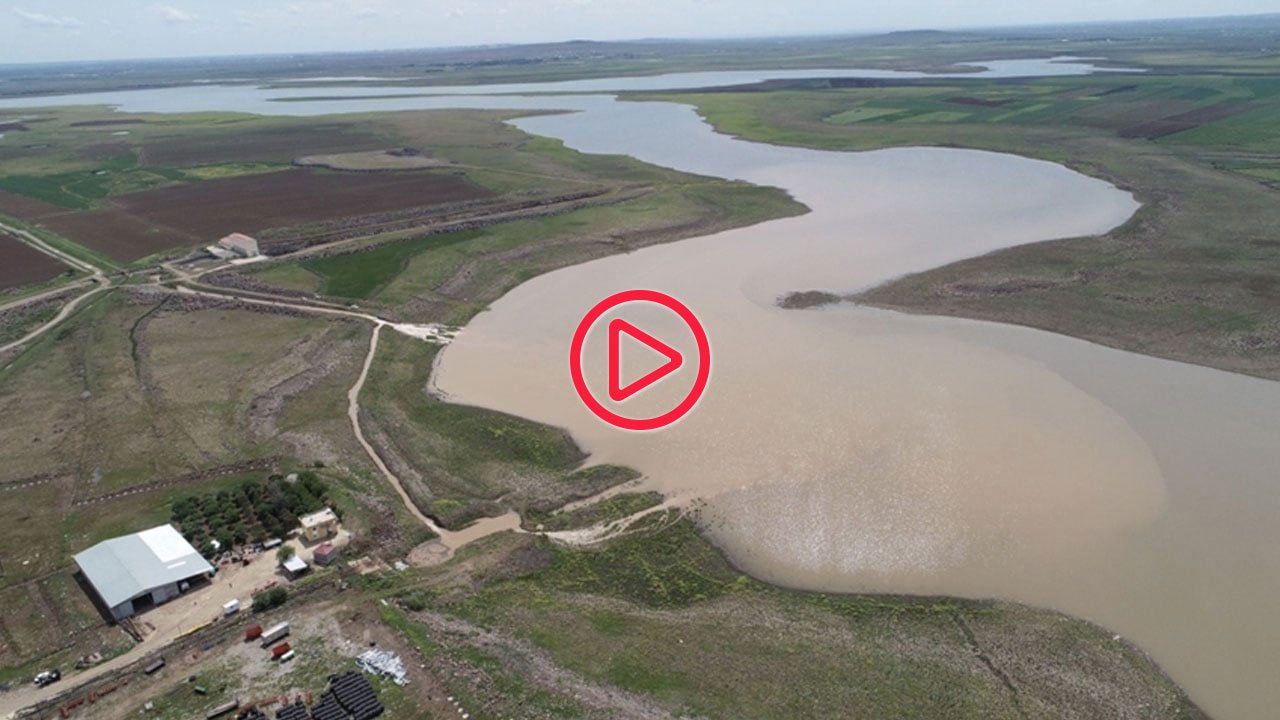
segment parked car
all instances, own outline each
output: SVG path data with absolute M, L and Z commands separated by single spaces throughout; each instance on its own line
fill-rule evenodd
M 35 676 L 33 683 L 38 687 L 44 687 L 60 680 L 61 675 L 59 670 L 55 669 L 41 672 Z

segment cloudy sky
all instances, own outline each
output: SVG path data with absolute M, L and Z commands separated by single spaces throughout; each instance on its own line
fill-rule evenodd
M 0 0 L 0 63 L 65 60 L 428 47 L 586 39 L 620 39 L 650 37 L 750 36 L 1018 24 L 1048 22 L 1173 17 L 1276 12 L 1276 0 L 429 0 L 51 0 Z

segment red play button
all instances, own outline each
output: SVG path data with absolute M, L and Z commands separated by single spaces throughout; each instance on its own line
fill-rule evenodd
M 614 319 L 609 324 L 609 341 L 608 345 L 609 359 L 609 381 L 608 392 L 610 399 L 616 402 L 624 401 L 675 371 L 683 364 L 683 358 L 678 351 L 622 319 Z M 624 386 L 621 385 L 622 363 L 621 341 L 624 334 L 637 340 L 650 350 L 655 351 L 666 358 L 666 362 L 642 377 Z
M 659 429 L 674 422 L 692 410 L 703 394 L 710 376 L 710 347 L 705 330 L 689 308 L 674 298 L 661 292 L 637 289 L 617 293 L 597 303 L 583 318 L 574 334 L 570 350 L 570 372 L 575 390 L 589 410 L 606 422 L 619 428 L 638 431 Z M 655 306 L 675 315 L 688 330 L 697 349 L 697 363 L 688 392 L 669 410 L 648 417 L 631 417 L 622 414 L 615 406 L 683 369 L 685 362 L 682 353 L 666 342 L 658 339 L 628 321 L 616 317 L 608 321 L 608 380 L 607 397 L 599 398 L 593 395 L 583 370 L 583 355 L 588 333 L 605 314 L 630 303 L 651 305 Z M 624 384 L 625 368 L 638 368 L 648 371 L 634 380 L 635 372 L 630 373 Z M 650 412 L 655 401 L 665 404 L 661 396 L 646 399 L 639 405 L 647 405 Z M 689 382 L 689 373 L 681 372 L 682 382 Z M 615 404 L 614 408 L 606 407 L 606 402 Z M 632 360 L 624 363 L 624 355 Z

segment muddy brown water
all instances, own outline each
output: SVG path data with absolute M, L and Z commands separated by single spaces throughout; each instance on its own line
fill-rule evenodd
M 443 107 L 562 108 L 576 113 L 523 119 L 515 124 L 587 152 L 621 153 L 677 169 L 785 188 L 813 210 L 809 215 L 647 249 L 558 271 L 524 283 L 476 318 L 440 357 L 436 383 L 454 398 L 566 427 L 601 462 L 626 463 L 644 472 L 643 484 L 680 500 L 706 499 L 709 531 L 738 565 L 764 579 L 799 588 L 992 596 L 1051 607 L 1107 625 L 1144 648 L 1216 718 L 1270 718 L 1280 703 L 1280 626 L 1272 609 L 1280 594 L 1280 384 L 1134 355 L 1030 329 L 951 319 L 914 317 L 850 306 L 784 312 L 774 300 L 792 290 L 855 291 L 899 276 L 1003 247 L 1106 230 L 1126 220 L 1137 207 L 1130 195 L 1052 164 L 980 152 L 934 149 L 833 153 L 747 143 L 716 134 L 688 108 L 665 103 L 625 103 L 608 96 L 357 98 L 383 89 L 325 88 L 337 101 L 300 101 L 316 91 L 205 87 L 0 101 L 0 107 L 111 102 L 128 111 L 234 110 L 285 115 Z M 640 435 L 613 430 L 588 413 L 571 390 L 567 354 L 572 330 L 589 307 L 608 294 L 637 286 L 669 291 L 697 312 L 711 337 L 714 367 L 706 397 L 691 415 L 669 429 Z M 626 317 L 690 355 L 689 338 L 669 314 L 625 308 Z M 629 414 L 660 407 L 685 391 L 691 377 L 683 370 L 622 406 Z M 602 338 L 588 340 L 588 373 L 603 382 Z M 1041 64 L 1005 74 L 1046 74 L 1063 70 Z M 593 90 L 623 87 L 604 80 Z
M 670 118 L 655 133 L 625 122 L 623 132 L 644 160 L 786 188 L 813 213 L 613 257 L 551 273 L 521 285 L 472 321 L 440 358 L 435 383 L 456 401 L 491 407 L 567 428 L 597 461 L 630 465 L 645 473 L 642 488 L 706 502 L 709 531 L 737 565 L 762 579 L 805 589 L 1000 597 L 1058 609 L 1105 625 L 1149 651 L 1210 713 L 1223 718 L 1268 718 L 1280 697 L 1272 676 L 1280 661 L 1272 603 L 1280 596 L 1280 442 L 1280 384 L 1134 355 L 1030 329 L 948 319 L 914 317 L 852 306 L 787 311 L 775 307 L 777 297 L 798 288 L 849 292 L 966 256 L 1032 241 L 1102 232 L 1126 220 L 1137 206 L 1128 194 L 1055 165 L 1015 157 L 960 150 L 905 149 L 849 154 L 767 148 L 717 136 L 683 123 Z M 714 360 L 710 389 L 693 414 L 666 430 L 637 434 L 614 430 L 591 415 L 574 394 L 566 365 L 574 325 L 593 304 L 614 292 L 636 287 L 667 291 L 694 309 L 710 334 Z M 520 121 L 521 126 L 597 152 L 618 149 L 585 114 Z M 692 338 L 666 311 L 624 306 L 621 315 L 693 356 Z M 634 416 L 672 405 L 690 386 L 688 368 L 616 409 Z M 604 338 L 594 333 L 586 343 L 587 371 L 598 391 L 604 382 Z

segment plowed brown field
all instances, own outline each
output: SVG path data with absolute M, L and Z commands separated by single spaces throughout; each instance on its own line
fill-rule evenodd
M 66 265 L 5 234 L 0 234 L 0 290 L 31 283 L 49 280 L 69 269 Z
M 170 248 L 208 244 L 232 232 L 253 233 L 268 229 L 490 196 L 490 192 L 456 175 L 415 172 L 393 173 L 346 173 L 297 168 L 277 172 L 192 183 L 122 195 L 112 199 L 117 208 L 45 217 L 41 222 L 54 231 L 121 261 L 132 261 Z
M 8 215 L 22 219 L 28 220 L 52 214 L 67 212 L 67 209 L 33 198 L 0 190 L 0 214 Z

